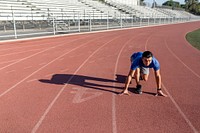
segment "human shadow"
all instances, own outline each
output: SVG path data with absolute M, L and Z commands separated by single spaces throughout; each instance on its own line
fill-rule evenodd
M 120 93 L 115 91 L 114 92 L 113 88 L 116 89 L 124 89 L 121 87 L 117 87 L 119 86 L 114 85 L 114 83 L 124 83 L 126 78 L 126 76 L 122 75 L 116 74 L 116 76 L 115 80 L 102 78 L 96 77 L 87 76 L 83 75 L 63 74 L 55 74 L 50 78 L 52 79 L 39 79 L 40 82 L 44 83 L 55 84 L 60 85 L 71 84 L 84 87 L 100 90 L 110 92 L 117 94 Z
M 143 91 L 143 93 L 150 95 L 156 96 L 155 95 L 157 94 L 152 92 Z
M 135 87 L 131 88 L 129 88 L 129 91 L 135 94 L 138 94 L 138 92 L 137 92 Z M 146 94 L 155 96 L 156 94 L 156 93 L 144 91 L 141 92 L 144 94 Z

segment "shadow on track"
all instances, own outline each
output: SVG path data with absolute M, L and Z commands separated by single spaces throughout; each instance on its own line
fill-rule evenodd
M 116 76 L 115 80 L 102 78 L 87 76 L 81 75 L 63 74 L 54 74 L 51 79 L 39 79 L 40 82 L 44 83 L 55 84 L 60 85 L 71 84 L 83 87 L 99 90 L 113 93 L 117 94 L 121 93 L 113 90 L 114 89 L 112 88 L 121 90 L 123 89 L 126 78 L 126 76 L 122 75 L 116 74 Z M 129 87 L 129 91 L 137 94 L 135 90 L 136 88 Z M 112 83 L 122 83 L 123 85 L 123 87 L 116 86 Z M 143 91 L 143 93 L 151 95 L 155 95 L 155 93 L 147 92 Z
M 116 76 L 115 80 L 94 77 L 81 75 L 63 74 L 54 74 L 50 80 L 48 79 L 39 79 L 40 82 L 44 83 L 55 84 L 60 85 L 71 84 L 88 88 L 90 88 L 104 91 L 111 92 L 117 94 L 119 94 L 120 93 L 112 90 L 113 88 L 122 90 L 124 88 L 115 86 L 114 87 L 113 83 L 123 83 L 124 85 L 126 78 L 126 76 L 122 75 L 116 74 Z

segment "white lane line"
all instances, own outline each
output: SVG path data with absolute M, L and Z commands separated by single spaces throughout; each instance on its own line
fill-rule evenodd
M 16 64 L 22 61 L 24 61 L 24 60 L 28 59 L 34 56 L 44 52 L 43 53 L 54 48 L 56 48 L 61 46 L 66 45 L 66 43 L 63 42 L 63 44 L 62 43 L 60 45 L 53 46 L 48 48 L 42 51 L 36 53 L 31 55 L 30 56 L 17 60 L 16 62 L 14 62 L 8 65 L 0 68 L 0 70 L 6 69 L 5 68 L 9 67 L 9 66 L 12 66 L 12 65 Z M 79 38 L 79 39 L 76 39 L 69 42 L 67 44 L 70 43 L 77 41 L 78 40 L 86 37 Z M 87 36 L 86 36 L 87 37 Z M 85 44 L 85 43 L 84 44 Z
M 18 54 L 16 55 L 21 54 L 34 51 L 43 50 L 45 48 L 39 48 L 41 49 L 36 49 L 23 51 L 21 52 L 17 52 L 6 54 L 4 54 L 0 55 L 0 57 L 12 55 L 14 55 Z
M 28 50 L 20 52 L 15 52 L 7 54 L 4 54 L 0 55 L 0 57 L 12 55 L 20 54 L 34 51 L 43 50 L 45 48 L 42 48 L 38 49 Z
M 77 47 L 59 56 L 45 65 L 40 68 L 32 73 L 28 76 L 23 79 L 8 89 L 2 93 L 0 94 L 0 98 L 6 94 L 20 84 L 26 80 L 30 77 L 38 72 L 47 66 L 53 63 L 57 60 L 70 53 L 71 52 L 72 52 L 81 47 L 92 41 L 96 39 L 99 39 L 97 38 L 93 38 L 95 39 L 91 39 L 91 40 L 87 42 L 82 44 L 83 45 L 80 45 Z M 1 71 L 3 68 L 0 69 Z M 41 53 L 40 51 L 39 53 Z M 31 56 L 33 56 L 32 54 Z
M 18 63 L 25 60 L 30 58 L 34 56 L 49 50 L 54 48 L 56 47 L 51 47 L 47 49 L 46 49 L 31 55 L 24 58 L 20 59 L 17 61 L 5 66 L 0 68 L 0 70 L 2 70 L 8 67 Z
M 198 133 L 197 129 L 195 128 L 191 122 L 184 113 L 176 102 L 172 96 L 169 92 L 168 90 L 162 82 L 162 86 L 163 88 L 166 92 L 170 99 L 177 109 L 181 115 L 187 123 L 191 129 L 192 129 L 194 133 Z
M 32 132 L 30 133 L 35 133 L 38 129 L 42 123 L 46 116 L 49 112 L 57 100 L 60 96 L 61 94 L 67 86 L 69 82 L 73 79 L 74 76 L 71 76 L 67 82 L 61 89 L 50 104 L 49 105 L 47 109 L 46 109 L 44 113 L 40 118 L 38 122 L 36 124 L 32 130 Z M 104 44 L 93 52 L 81 65 L 77 68 L 73 75 L 76 75 L 78 71 L 82 68 L 89 59 L 102 48 L 106 45 L 108 44 L 117 38 L 121 37 L 119 36 L 117 37 L 116 37 Z
M 7 74 L 10 73 L 17 71 L 15 70 L 11 70 L 6 72 Z
M 193 131 L 194 133 L 198 133 L 198 131 L 196 129 L 187 117 L 178 105 L 172 96 L 167 89 L 163 83 L 162 82 L 162 87 L 166 92 L 172 102 L 179 112 L 184 119 Z M 165 44 L 166 46 L 173 56 L 175 56 L 178 60 L 184 64 L 173 52 L 169 49 L 167 45 L 167 44 L 165 39 Z M 145 50 L 147 50 L 147 47 L 145 47 Z
M 181 115 L 187 123 L 191 129 L 192 129 L 194 133 L 198 133 L 197 129 L 194 127 L 192 123 L 187 117 L 176 102 L 172 96 L 167 89 L 163 83 L 162 84 L 162 85 L 165 91 L 166 91 L 172 102 L 175 106 Z M 200 78 L 200 76 L 197 74 L 191 69 L 182 61 L 181 60 L 181 59 L 174 54 L 168 46 L 166 41 L 165 39 L 165 44 L 170 53 L 179 61 L 189 70 L 195 75 L 199 78 Z
M 187 123 L 194 133 L 198 133 L 197 129 L 195 128 L 191 122 L 183 112 L 174 99 L 167 89 L 163 83 L 162 82 L 162 87 L 166 92 L 172 102 L 176 108 L 183 118 Z M 193 70 L 192 70 L 184 63 L 171 51 L 167 45 L 166 38 L 165 40 L 165 44 L 167 48 L 173 56 L 177 59 L 187 68 L 191 71 L 193 72 Z M 147 43 L 145 46 L 145 50 L 147 50 Z M 198 77 L 200 75 L 194 74 Z
M 0 62 L 0 64 L 3 64 L 13 62 L 20 60 L 21 59 L 17 59 L 13 60 Z
M 145 46 L 145 51 L 147 51 L 147 49 L 148 43 L 150 39 L 152 36 L 151 34 L 146 41 Z
M 60 70 L 60 72 L 66 72 L 70 69 L 67 68 L 67 69 Z
M 195 72 L 187 65 L 172 51 L 168 46 L 166 41 L 165 39 L 165 44 L 170 53 L 181 63 L 190 71 L 196 76 L 199 78 L 200 78 L 200 75 L 199 75 Z
M 44 44 L 35 45 L 34 43 L 34 45 L 24 46 L 14 47 L 2 49 L 0 49 L 0 53 L 2 51 L 14 50 L 26 48 L 31 47 L 38 47 L 39 45 L 39 47 L 43 45 L 50 45 L 48 43 Z M 26 45 L 27 45 L 27 44 L 26 43 Z
M 117 133 L 117 127 L 116 112 L 116 101 L 115 94 L 112 94 L 112 133 Z M 118 55 L 115 65 L 114 74 L 114 78 L 113 78 L 114 80 L 117 72 L 119 62 L 119 58 L 120 58 L 122 52 L 126 45 L 129 41 L 121 48 L 121 49 Z M 115 88 L 116 84 L 116 83 L 113 83 L 113 85 Z M 113 91 L 115 91 L 115 90 L 113 87 Z
M 39 80 L 37 79 L 33 79 L 26 81 L 27 83 Z
M 116 99 L 115 94 L 112 94 L 112 133 L 117 133 L 117 127 L 116 112 Z M 115 79 L 118 68 L 119 63 L 119 59 L 121 55 L 123 50 L 124 50 L 125 46 L 135 38 L 141 34 L 139 34 L 134 37 L 128 40 L 125 44 L 121 49 L 117 57 L 116 63 L 115 64 L 114 75 L 113 79 Z M 114 81 L 113 86 L 116 87 L 116 83 Z M 114 87 L 113 90 L 114 91 L 115 91 Z

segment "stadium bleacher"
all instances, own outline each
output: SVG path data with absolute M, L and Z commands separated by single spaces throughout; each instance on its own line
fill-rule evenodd
M 181 10 L 175 10 L 163 8 L 152 8 L 144 6 L 136 5 L 132 5 L 114 0 L 106 0 L 104 1 L 94 0 L 35 0 L 0 0 L 0 31 L 16 30 L 14 28 L 20 29 L 24 30 L 34 28 L 41 29 L 45 28 L 52 31 L 52 26 L 56 30 L 60 29 L 63 30 L 72 30 L 76 27 L 76 31 L 80 32 L 81 28 L 83 29 L 94 30 L 100 28 L 108 29 L 114 27 L 120 28 L 128 26 L 140 25 L 144 23 L 148 25 L 152 20 L 152 23 L 161 23 L 162 21 L 169 20 L 173 23 L 173 20 L 185 20 L 187 21 L 193 18 L 197 17 L 185 11 Z M 140 2 L 136 1 L 135 4 Z
M 63 17 L 64 15 L 67 16 L 65 19 L 73 19 L 75 15 L 76 16 L 79 15 L 80 19 L 92 17 L 95 18 L 105 18 L 109 16 L 110 18 L 124 17 L 126 18 L 134 16 L 139 17 L 152 17 L 150 18 L 159 17 L 175 17 L 179 18 L 192 17 L 192 15 L 183 11 L 173 10 L 162 8 L 152 8 L 138 5 L 132 6 L 120 3 L 115 2 L 112 0 L 108 0 L 104 3 L 97 0 L 64 0 L 66 1 L 60 0 L 42 0 L 44 1 L 38 0 L 0 0 L 0 14 L 1 20 L 13 20 L 13 12 L 16 17 L 16 19 L 23 20 L 47 20 L 53 14 L 58 17 Z

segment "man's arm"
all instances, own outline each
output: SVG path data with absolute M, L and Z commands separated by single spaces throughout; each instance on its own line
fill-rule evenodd
M 123 94 L 129 95 L 128 88 L 133 76 L 134 76 L 135 70 L 132 70 L 130 69 L 129 73 L 126 80 L 124 90 L 120 93 Z
M 155 71 L 155 76 L 157 88 L 157 92 L 156 96 L 160 95 L 161 96 L 167 97 L 167 95 L 162 92 L 161 87 L 162 83 L 161 78 L 160 70 L 156 70 L 158 71 Z
M 155 71 L 155 76 L 157 88 L 161 88 L 161 77 L 160 70 L 156 70 L 158 71 Z

